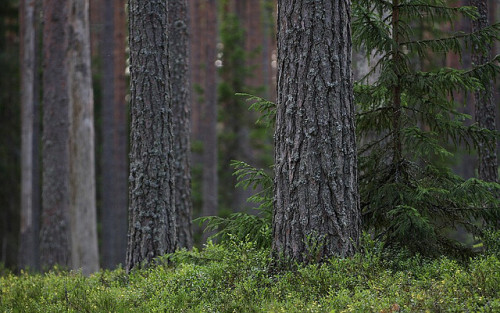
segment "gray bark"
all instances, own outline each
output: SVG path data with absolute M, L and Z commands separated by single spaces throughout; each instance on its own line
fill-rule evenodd
M 39 25 L 38 17 L 40 8 L 38 0 L 22 0 L 20 12 L 21 30 L 21 102 L 22 112 L 21 121 L 22 125 L 21 142 L 21 200 L 19 256 L 18 261 L 20 268 L 39 269 L 39 218 L 40 214 L 39 195 L 39 168 L 38 164 L 39 116 L 39 100 L 38 95 L 39 89 L 38 76 L 37 45 L 39 41 L 38 35 Z
M 171 98 L 168 69 L 167 6 L 166 1 L 156 0 L 129 0 L 129 32 L 131 87 L 131 137 L 129 189 L 130 200 L 128 242 L 126 260 L 126 267 L 128 271 L 144 262 L 148 263 L 157 256 L 174 251 L 177 243 L 176 232 L 176 219 L 174 207 L 174 168 L 170 165 L 174 164 L 173 146 Z
M 479 126 L 492 131 L 496 131 L 496 108 L 493 95 L 494 86 L 491 80 L 484 85 L 484 90 L 479 90 L 474 93 L 475 107 L 475 118 Z M 494 139 L 488 142 L 482 142 L 479 146 L 478 174 L 480 179 L 491 182 L 498 182 L 498 176 L 497 141 Z M 478 8 L 479 18 L 472 22 L 472 31 L 478 31 L 488 26 L 488 4 L 486 0 L 470 0 L 470 5 Z M 473 47 L 472 59 L 472 63 L 477 66 L 487 63 L 489 60 L 489 53 L 480 51 L 479 47 Z M 492 47 L 488 47 L 489 52 Z
M 193 244 L 191 219 L 192 219 L 191 185 L 190 162 L 190 117 L 191 113 L 190 96 L 190 88 L 188 72 L 189 57 L 188 50 L 188 6 L 186 0 L 168 0 L 168 6 L 169 48 L 169 67 L 171 75 L 170 79 L 172 91 L 171 95 L 172 103 L 172 121 L 174 140 L 173 152 L 175 160 L 174 163 L 175 170 L 174 174 L 175 190 L 174 206 L 177 214 L 177 232 L 178 246 L 190 249 Z
M 286 262 L 292 260 L 305 263 L 322 261 L 334 255 L 349 256 L 354 253 L 360 230 L 360 212 L 357 182 L 356 148 L 354 122 L 354 106 L 352 88 L 350 23 L 350 2 L 337 0 L 324 0 L 312 2 L 304 0 L 279 0 L 278 5 L 278 94 L 275 139 L 275 189 L 272 248 L 274 255 Z
M 69 114 L 71 120 L 70 129 L 70 199 L 72 268 L 81 269 L 83 274 L 86 275 L 99 270 L 99 261 L 97 239 L 96 200 L 94 142 L 94 116 L 90 47 L 89 12 L 89 0 L 71 0 L 70 4 L 69 33 L 68 68 L 69 72 L 68 83 L 70 97 Z
M 102 266 L 106 268 L 113 268 L 120 263 L 124 264 L 127 244 L 127 209 L 128 205 L 127 182 L 128 175 L 127 162 L 127 131 L 126 79 L 125 75 L 126 59 L 126 39 L 125 0 L 116 1 L 106 0 L 103 4 L 103 17 L 104 25 L 101 45 L 102 65 L 102 106 L 101 110 L 102 130 L 102 145 L 101 172 L 102 178 L 101 193 L 102 197 L 101 212 L 101 243 Z
M 66 60 L 66 55 L 68 48 L 68 20 L 70 3 L 68 1 L 44 0 L 43 5 L 44 18 L 43 41 L 43 53 L 44 57 L 43 64 L 43 116 L 42 161 L 43 166 L 42 175 L 43 180 L 42 191 L 42 221 L 40 239 L 40 254 L 42 267 L 51 267 L 56 264 L 66 267 L 70 266 L 71 259 L 70 250 L 70 223 L 69 212 L 70 199 L 69 176 L 69 128 L 70 124 L 69 115 L 68 68 Z

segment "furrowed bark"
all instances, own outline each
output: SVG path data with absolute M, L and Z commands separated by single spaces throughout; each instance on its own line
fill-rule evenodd
M 190 95 L 190 88 L 188 72 L 189 60 L 188 42 L 189 37 L 188 30 L 188 8 L 186 0 L 168 0 L 169 54 L 172 91 L 172 108 L 174 143 L 173 151 L 175 159 L 174 163 L 175 169 L 174 175 L 175 185 L 175 191 L 174 206 L 176 210 L 177 218 L 177 234 L 178 246 L 190 249 L 193 244 L 191 219 L 192 219 L 191 185 L 190 162 L 190 118 L 191 114 Z
M 354 122 L 354 105 L 352 89 L 350 23 L 350 2 L 337 0 L 306 1 L 302 0 L 279 0 L 278 5 L 278 94 L 275 139 L 275 189 L 272 250 L 276 257 L 287 262 L 292 260 L 305 263 L 320 262 L 334 255 L 345 257 L 353 255 L 360 231 L 360 214 L 357 181 L 356 148 Z
M 70 213 L 69 162 L 69 128 L 70 124 L 69 111 L 69 98 L 68 65 L 66 61 L 69 40 L 68 31 L 69 1 L 43 0 L 44 17 L 43 46 L 44 59 L 43 64 L 43 117 L 42 162 L 43 166 L 42 177 L 43 181 L 42 190 L 42 221 L 40 239 L 40 254 L 42 267 L 47 268 L 58 264 L 64 267 L 70 267 L 71 263 Z
M 177 244 L 175 211 L 173 206 L 175 197 L 173 164 L 175 159 L 172 151 L 174 146 L 172 128 L 171 90 L 169 86 L 167 20 L 167 5 L 165 1 L 157 0 L 129 0 L 129 32 L 131 87 L 131 136 L 129 190 L 130 205 L 129 210 L 129 224 L 126 266 L 127 272 L 144 262 L 149 263 L 157 256 L 174 251 Z

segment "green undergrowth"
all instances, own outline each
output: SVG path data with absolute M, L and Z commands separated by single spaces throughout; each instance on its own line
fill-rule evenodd
M 500 263 L 497 252 L 486 254 L 464 261 L 459 261 L 448 258 L 427 259 L 420 256 L 411 256 L 405 251 L 384 250 L 377 244 L 368 242 L 359 254 L 349 259 L 334 258 L 321 265 L 298 266 L 292 271 L 274 271 L 269 268 L 269 250 L 257 248 L 255 243 L 236 240 L 222 245 L 209 243 L 203 250 L 183 251 L 158 259 L 156 265 L 134 271 L 129 275 L 122 269 L 99 272 L 89 277 L 85 277 L 78 273 L 55 269 L 45 274 L 29 274 L 25 272 L 17 275 L 3 271 L 0 281 L 0 312 L 343 312 L 500 312 Z

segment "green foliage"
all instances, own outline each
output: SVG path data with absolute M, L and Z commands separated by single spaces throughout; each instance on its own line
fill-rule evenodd
M 394 6 L 394 2 L 357 0 L 353 4 L 353 42 L 356 48 L 376 56 L 377 62 L 367 75 L 355 84 L 355 98 L 358 106 L 357 129 L 360 148 L 359 153 L 360 188 L 364 227 L 386 242 L 386 246 L 396 245 L 405 247 L 414 253 L 431 254 L 447 253 L 464 256 L 465 247 L 448 236 L 458 225 L 475 236 L 481 236 L 481 223 L 495 224 L 499 217 L 499 202 L 495 196 L 500 189 L 500 185 L 473 179 L 466 180 L 452 173 L 450 166 L 457 148 L 464 147 L 469 150 L 476 149 L 481 142 L 491 142 L 498 134 L 469 123 L 470 116 L 457 112 L 458 106 L 455 96 L 459 93 L 470 93 L 481 89 L 499 73 L 498 57 L 487 64 L 469 69 L 433 68 L 431 60 L 450 52 L 458 54 L 472 46 L 477 46 L 484 50 L 498 39 L 500 23 L 472 33 L 456 32 L 446 36 L 437 30 L 441 22 L 452 23 L 458 14 L 470 18 L 478 18 L 474 7 L 447 7 L 447 1 L 434 0 L 400 1 Z M 434 25 L 434 31 L 426 33 L 426 38 L 421 38 L 417 25 Z M 369 78 L 375 78 L 375 83 L 369 84 Z
M 484 243 L 486 253 L 489 254 L 495 255 L 500 258 L 500 230 L 496 230 L 492 228 L 490 228 L 484 232 L 483 241 L 483 245 Z
M 155 266 L 134 271 L 128 275 L 122 268 L 112 271 L 102 271 L 86 278 L 77 272 L 66 272 L 56 269 L 46 274 L 29 275 L 23 272 L 18 276 L 8 273 L 0 277 L 0 311 L 5 312 L 392 312 L 396 311 L 407 312 L 494 312 L 500 310 L 500 261 L 496 255 L 483 256 L 461 263 L 444 257 L 431 260 L 418 255 L 411 256 L 403 250 L 382 250 L 379 243 L 365 236 L 362 252 L 349 259 L 333 258 L 322 265 L 298 265 L 295 271 L 269 272 L 270 249 L 257 249 L 256 243 L 249 241 L 229 240 L 225 245 L 217 245 L 209 242 L 203 251 L 195 249 L 190 252 L 183 250 L 157 259 Z
M 422 71 L 422 59 L 449 52 L 459 53 L 470 44 L 491 44 L 498 35 L 499 24 L 472 34 L 461 33 L 442 38 L 435 32 L 436 38 L 420 40 L 414 26 L 415 20 L 431 23 L 452 22 L 457 13 L 469 18 L 477 18 L 476 8 L 468 7 L 447 8 L 444 1 L 399 1 L 399 21 L 392 18 L 394 8 L 386 1 L 358 1 L 353 4 L 353 41 L 357 47 L 378 58 L 373 70 L 354 87 L 358 107 L 357 122 L 359 149 L 360 189 L 364 228 L 382 240 L 387 248 L 394 246 L 405 247 L 409 252 L 436 256 L 443 253 L 456 257 L 467 257 L 473 250 L 448 236 L 459 226 L 477 238 L 483 236 L 482 223 L 495 224 L 499 217 L 499 201 L 495 195 L 499 193 L 500 185 L 473 179 L 465 180 L 451 171 L 450 167 L 457 149 L 464 147 L 470 152 L 482 142 L 487 142 L 498 134 L 468 123 L 470 116 L 460 113 L 454 97 L 458 92 L 473 92 L 481 88 L 499 72 L 498 56 L 487 64 L 468 69 L 438 68 Z M 202 219 L 210 230 L 218 231 L 215 236 L 225 241 L 234 236 L 240 240 L 249 237 L 257 241 L 260 246 L 269 247 L 271 239 L 270 234 L 272 214 L 272 179 L 264 172 L 241 162 L 235 162 L 239 187 L 263 189 L 249 200 L 259 203 L 260 215 L 256 216 L 246 213 L 233 214 L 225 218 L 211 217 Z M 249 107 L 262 115 L 257 121 L 269 128 L 275 124 L 275 104 L 259 97 L 238 93 L 254 103 Z M 374 83 L 368 85 L 369 77 L 379 75 Z
M 236 93 L 236 97 L 237 96 L 245 97 L 248 102 L 253 102 L 249 107 L 250 110 L 254 111 L 259 113 L 260 115 L 256 122 L 257 124 L 261 124 L 269 128 L 274 127 L 276 115 L 276 104 L 270 101 L 260 97 L 253 95 L 245 93 Z
M 226 217 L 212 216 L 199 218 L 195 220 L 202 224 L 206 223 L 206 231 L 217 231 L 210 239 L 220 239 L 223 243 L 235 239 L 242 241 L 251 238 L 256 243 L 259 248 L 263 247 L 267 248 L 271 246 L 271 228 L 273 197 L 273 182 L 271 177 L 265 170 L 255 168 L 244 162 L 240 161 L 233 161 L 231 165 L 235 170 L 234 174 L 239 182 L 235 185 L 244 189 L 251 188 L 256 192 L 247 200 L 257 205 L 255 212 L 241 212 L 233 213 Z
M 260 93 L 263 88 L 256 86 L 249 87 L 246 82 L 253 74 L 254 67 L 248 65 L 249 61 L 255 58 L 259 54 L 259 49 L 252 51 L 245 51 L 246 32 L 242 24 L 242 17 L 238 15 L 228 0 L 220 1 L 220 39 L 222 48 L 219 55 L 221 59 L 221 66 L 219 70 L 220 81 L 218 85 L 218 143 L 219 167 L 218 171 L 219 183 L 219 208 L 232 212 L 243 209 L 234 207 L 238 200 L 234 188 L 236 181 L 230 165 L 233 159 L 248 159 L 251 150 L 252 157 L 258 164 L 262 164 L 261 160 L 266 158 L 269 154 L 268 147 L 269 136 L 264 127 L 258 126 L 249 131 L 255 120 L 254 115 L 248 112 L 246 103 L 239 97 L 235 97 L 235 93 L 241 92 Z

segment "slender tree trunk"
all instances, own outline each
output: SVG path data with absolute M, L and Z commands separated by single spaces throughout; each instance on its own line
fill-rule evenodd
M 360 230 L 359 197 L 357 183 L 356 148 L 354 121 L 354 105 L 352 89 L 350 23 L 350 2 L 337 0 L 326 0 L 311 2 L 304 0 L 279 0 L 278 5 L 278 95 L 275 140 L 275 191 L 272 247 L 274 255 L 286 261 L 293 260 L 306 263 L 323 261 L 334 255 L 349 256 L 354 253 Z
M 157 256 L 174 251 L 177 243 L 176 232 L 176 220 L 174 204 L 175 195 L 174 180 L 174 156 L 172 152 L 174 146 L 172 128 L 171 95 L 170 85 L 167 27 L 167 5 L 165 1 L 157 0 L 129 0 L 129 32 L 131 87 L 131 137 L 129 198 L 130 196 L 128 243 L 126 261 L 126 267 L 128 271 L 144 262 L 148 263 Z
M 90 21 L 91 50 L 91 54 L 93 59 L 100 56 L 101 49 L 100 44 L 102 41 L 102 33 L 104 26 L 103 27 L 104 7 L 104 0 L 90 0 L 90 11 L 89 15 Z M 120 2 L 125 1 L 123 0 L 119 0 Z
M 217 48 L 216 46 L 217 38 L 217 22 L 216 15 L 217 9 L 215 0 L 206 0 L 204 6 L 204 24 L 200 36 L 204 37 L 203 48 L 205 64 L 205 73 L 203 83 L 205 97 L 202 112 L 203 164 L 204 162 L 202 191 L 203 197 L 203 204 L 202 211 L 204 216 L 214 216 L 218 214 L 218 193 L 217 188 L 218 184 L 217 165 L 217 135 L 216 131 L 217 121 L 217 76 L 215 64 Z
M 191 38 L 190 42 L 190 78 L 192 90 L 191 105 L 191 115 L 192 141 L 194 148 L 192 152 L 192 168 L 201 170 L 199 179 L 200 185 L 201 204 L 194 207 L 198 210 L 201 205 L 201 216 L 217 215 L 218 198 L 217 193 L 218 178 L 217 173 L 217 135 L 216 131 L 217 119 L 217 95 L 216 91 L 217 81 L 215 62 L 217 58 L 217 33 L 216 0 L 189 0 Z M 198 171 L 193 171 L 193 181 L 197 178 Z M 207 238 L 208 234 L 204 233 L 203 238 Z
M 262 1 L 248 1 L 242 1 L 245 5 L 245 17 L 244 21 L 245 27 L 245 50 L 250 53 L 251 57 L 246 60 L 247 66 L 252 71 L 246 80 L 246 85 L 255 88 L 259 88 L 265 86 L 264 77 L 264 67 L 261 61 L 265 54 L 263 49 L 264 43 L 267 39 L 264 34 L 263 29 L 264 29 L 263 16 L 263 5 Z
M 127 184 L 128 180 L 127 157 L 127 132 L 126 80 L 125 72 L 126 64 L 126 33 L 125 4 L 124 0 L 115 1 L 107 0 L 103 3 L 104 28 L 101 45 L 102 65 L 102 106 L 101 110 L 102 132 L 101 179 L 102 183 L 101 188 L 102 203 L 101 208 L 101 245 L 102 265 L 106 268 L 113 268 L 117 265 L 125 262 L 127 242 L 127 211 L 128 203 Z
M 217 37 L 216 0 L 190 0 L 190 7 L 191 32 L 190 51 L 190 74 L 193 90 L 191 119 L 192 123 L 192 140 L 196 145 L 201 144 L 203 149 L 194 150 L 192 155 L 193 167 L 201 167 L 201 215 L 206 216 L 217 215 L 218 200 L 217 195 L 218 178 L 217 173 L 217 135 L 216 131 L 217 119 L 217 95 L 216 91 L 217 81 L 215 62 L 217 58 Z M 207 239 L 207 234 L 204 234 L 203 238 Z
M 489 81 L 484 86 L 484 90 L 480 90 L 476 91 L 474 96 L 475 102 L 475 118 L 479 126 L 492 131 L 496 131 L 496 108 L 493 99 L 493 82 Z M 479 178 L 486 181 L 493 182 L 498 182 L 498 176 L 497 143 L 495 139 L 480 143 L 478 154 L 479 154 L 478 167 Z M 472 22 L 472 31 L 478 31 L 488 26 L 488 5 L 487 0 L 470 0 L 470 5 L 478 8 L 479 18 Z M 480 51 L 477 47 L 473 47 L 472 59 L 472 63 L 477 66 L 487 63 L 489 60 L 490 47 L 487 52 Z
M 395 65 L 395 72 L 397 76 L 397 81 L 392 91 L 393 95 L 392 120 L 392 130 L 393 134 L 392 138 L 393 142 L 393 158 L 392 163 L 398 167 L 402 159 L 401 125 L 401 98 L 400 75 L 397 71 L 401 61 L 400 50 L 399 43 L 400 45 L 399 34 L 399 24 L 400 20 L 399 15 L 399 0 L 393 0 L 392 26 L 393 48 L 392 52 L 393 54 L 393 61 Z M 397 169 L 395 173 L 396 177 L 397 182 L 399 173 Z
M 191 219 L 192 219 L 191 185 L 190 162 L 190 116 L 191 112 L 190 97 L 190 88 L 188 72 L 189 59 L 188 42 L 188 6 L 186 0 L 168 0 L 168 5 L 169 49 L 169 56 L 171 77 L 172 95 L 172 120 L 174 140 L 174 147 L 173 149 L 175 169 L 174 173 L 175 191 L 174 205 L 177 215 L 177 232 L 178 246 L 190 249 L 193 244 Z
M 247 103 L 234 94 L 238 92 L 248 92 L 245 87 L 245 82 L 248 77 L 249 67 L 246 66 L 247 56 L 245 52 L 245 33 L 248 31 L 244 28 L 246 19 L 246 1 L 242 0 L 234 1 L 221 1 L 221 25 L 220 29 L 223 48 L 222 53 L 222 66 L 219 70 L 220 82 L 219 106 L 220 110 L 219 123 L 218 149 L 220 154 L 219 161 L 219 204 L 221 208 L 232 211 L 239 211 L 245 208 L 247 198 L 251 195 L 251 191 L 235 187 L 237 181 L 230 164 L 232 160 L 241 160 L 251 163 L 251 151 L 248 125 L 251 119 L 250 113 L 247 108 Z
M 268 11 L 266 19 L 268 21 L 272 20 L 272 22 L 268 22 L 267 29 L 267 41 L 266 45 L 267 47 L 265 61 L 267 65 L 267 72 L 269 91 L 269 99 L 274 102 L 278 101 L 277 100 L 277 35 L 276 37 L 277 29 L 276 19 L 277 15 L 277 0 L 264 0 L 270 2 L 266 7 Z
M 56 264 L 69 268 L 71 262 L 70 218 L 69 157 L 69 128 L 70 124 L 69 115 L 68 68 L 66 60 L 66 55 L 68 48 L 68 21 L 70 1 L 43 0 L 44 23 L 43 38 L 43 53 L 44 57 L 43 66 L 43 136 L 42 159 L 43 169 L 42 176 L 43 180 L 42 191 L 42 218 L 40 248 L 41 266 L 50 267 Z
M 465 153 L 460 158 L 459 162 L 453 167 L 453 171 L 457 174 L 466 179 L 476 177 L 475 171 L 477 161 L 475 156 L 471 154 Z M 445 66 L 458 69 L 463 68 L 470 68 L 470 51 L 464 50 L 460 55 L 453 52 L 448 52 L 445 61 Z M 474 104 L 471 95 L 465 92 L 456 92 L 453 96 L 455 102 L 465 104 L 457 109 L 460 111 L 458 112 L 474 116 Z M 446 28 L 441 31 L 445 32 L 460 31 L 470 33 L 470 23 L 466 18 L 462 18 L 453 24 L 449 23 L 446 24 Z M 461 0 L 454 3 L 455 8 L 467 5 L 469 0 Z M 466 148 L 463 143 L 461 148 L 465 150 Z M 473 122 L 470 120 L 469 124 Z
M 38 148 L 39 106 L 38 60 L 37 56 L 39 39 L 38 30 L 38 17 L 40 8 L 38 0 L 21 0 L 20 5 L 21 47 L 21 99 L 22 113 L 21 120 L 22 124 L 21 169 L 21 216 L 19 252 L 18 264 L 20 268 L 39 269 L 39 217 L 40 213 L 39 196 Z
M 201 5 L 202 1 L 196 0 L 189 0 L 189 13 L 190 21 L 189 26 L 190 32 L 189 51 L 190 49 L 189 69 L 191 92 L 193 96 L 191 98 L 191 137 L 193 142 L 201 141 L 201 104 L 203 99 L 202 94 L 202 74 L 204 65 L 203 63 L 202 42 L 204 38 L 201 36 L 203 11 Z M 200 154 L 202 154 L 195 150 L 192 154 L 193 165 L 194 164 L 202 163 Z
M 70 199 L 72 251 L 72 267 L 76 269 L 82 269 L 83 274 L 87 275 L 99 269 L 99 260 L 97 242 L 96 200 L 94 142 L 94 118 L 90 47 L 89 14 L 89 0 L 71 0 L 70 5 L 69 34 L 70 44 L 68 52 L 69 88 L 70 97 L 69 112 L 71 121 L 70 128 Z

